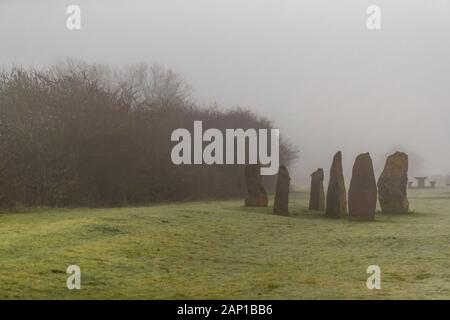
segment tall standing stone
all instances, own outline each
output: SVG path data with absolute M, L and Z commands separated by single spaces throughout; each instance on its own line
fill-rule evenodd
M 265 190 L 261 182 L 260 169 L 260 165 L 256 164 L 245 165 L 245 172 L 247 191 L 247 197 L 245 200 L 245 206 L 254 207 L 263 207 L 267 206 L 268 202 L 268 198 Z
M 323 211 L 325 208 L 325 200 L 323 183 L 324 177 L 324 172 L 321 167 L 311 174 L 311 186 L 310 191 L 309 210 L 319 210 Z
M 290 178 L 288 170 L 285 166 L 280 166 L 278 173 L 276 189 L 274 204 L 274 208 L 273 210 L 274 214 L 287 215 L 289 214 L 288 207 L 289 198 Z
M 368 152 L 357 156 L 353 167 L 348 196 L 348 200 L 349 218 L 357 220 L 365 220 L 369 221 L 374 219 L 376 207 L 377 195 L 377 188 L 372 161 Z
M 402 152 L 396 152 L 387 158 L 384 169 L 378 180 L 378 192 L 380 205 L 383 213 L 389 214 L 398 213 L 407 213 L 409 210 L 409 202 L 407 198 L 407 188 L 408 178 L 407 174 L 408 170 L 408 155 Z
M 330 176 L 326 199 L 326 205 L 325 216 L 332 218 L 338 218 L 347 215 L 347 210 L 346 191 L 343 173 L 342 164 L 342 157 L 341 150 L 335 154 L 330 171 Z

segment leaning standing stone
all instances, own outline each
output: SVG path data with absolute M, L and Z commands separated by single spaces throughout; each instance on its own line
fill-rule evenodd
M 348 199 L 349 218 L 357 220 L 373 220 L 375 215 L 377 196 L 377 187 L 371 158 L 368 152 L 357 156 L 353 167 L 352 176 L 349 189 Z
M 342 155 L 340 151 L 335 154 L 330 171 L 330 178 L 327 192 L 326 201 L 326 205 L 325 216 L 332 218 L 338 218 L 347 214 L 346 190 L 345 186 L 342 165 Z
M 409 210 L 409 202 L 407 198 L 407 187 L 408 179 L 407 175 L 408 167 L 408 155 L 402 152 L 396 152 L 388 157 L 383 171 L 378 180 L 378 195 L 381 208 L 383 213 L 389 214 L 400 213 L 407 213 Z
M 290 180 L 289 172 L 285 166 L 280 166 L 278 174 L 275 197 L 274 204 L 274 214 L 287 215 L 289 214 L 288 209 L 289 196 Z
M 324 173 L 321 167 L 311 174 L 311 184 L 310 193 L 309 210 L 318 210 L 323 211 L 325 208 L 325 200 L 323 183 L 324 177 Z
M 247 189 L 248 196 L 245 200 L 245 206 L 254 207 L 264 207 L 268 205 L 268 200 L 266 192 L 261 182 L 260 169 L 260 165 L 256 164 L 252 164 L 250 165 L 246 165 L 245 169 L 245 173 Z

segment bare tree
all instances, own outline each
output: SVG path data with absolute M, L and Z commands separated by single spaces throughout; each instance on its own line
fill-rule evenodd
M 126 79 L 131 82 L 132 86 L 136 89 L 139 99 L 144 104 L 151 107 L 162 107 L 160 108 L 187 106 L 193 104 L 192 93 L 191 87 L 181 76 L 169 69 L 167 69 L 157 63 L 151 66 L 144 63 L 140 63 L 135 65 L 129 66 L 126 70 Z

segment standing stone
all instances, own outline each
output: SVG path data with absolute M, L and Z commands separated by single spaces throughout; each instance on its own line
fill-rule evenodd
M 285 166 L 280 166 L 278 174 L 275 197 L 274 204 L 274 208 L 273 210 L 274 214 L 287 215 L 289 214 L 288 209 L 289 196 L 290 180 L 289 172 Z
M 309 210 L 318 210 L 323 211 L 325 208 L 325 200 L 323 183 L 324 177 L 324 172 L 321 167 L 311 174 L 311 186 L 310 191 Z
M 407 213 L 409 210 L 409 202 L 407 198 L 407 187 L 408 179 L 407 175 L 408 167 L 408 155 L 402 152 L 396 152 L 387 158 L 384 169 L 378 180 L 378 185 L 379 201 L 381 206 L 382 212 L 387 214 L 400 213 Z
M 250 165 L 246 165 L 245 172 L 247 191 L 248 194 L 245 200 L 245 206 L 254 207 L 264 207 L 268 205 L 268 200 L 266 192 L 261 182 L 260 169 L 260 165 L 256 164 L 252 164 Z
M 369 221 L 374 219 L 376 207 L 377 195 L 377 188 L 372 161 L 368 152 L 357 156 L 353 167 L 348 196 L 348 200 L 349 218 L 357 220 L 365 220 Z
M 332 218 L 338 218 L 347 215 L 347 210 L 346 191 L 342 167 L 342 157 L 341 150 L 335 154 L 330 171 L 330 176 L 326 199 L 326 205 L 325 216 Z

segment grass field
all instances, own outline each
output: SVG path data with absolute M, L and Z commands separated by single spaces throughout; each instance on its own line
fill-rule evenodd
M 346 220 L 328 220 L 320 213 L 307 211 L 307 193 L 292 194 L 290 207 L 292 218 L 271 215 L 271 208 L 244 208 L 241 201 L 196 202 L 113 209 L 34 209 L 26 212 L 0 214 L 0 298 L 80 299 L 125 298 L 150 299 L 180 298 L 243 299 L 334 299 L 450 298 L 450 188 L 409 192 L 411 207 L 415 212 L 407 215 L 391 216 L 377 214 L 375 222 L 357 222 Z M 382 290 L 368 290 L 366 286 L 366 267 L 372 264 L 380 265 L 382 275 Z M 82 275 L 82 290 L 67 290 L 66 285 L 66 268 L 72 264 L 80 265 Z

